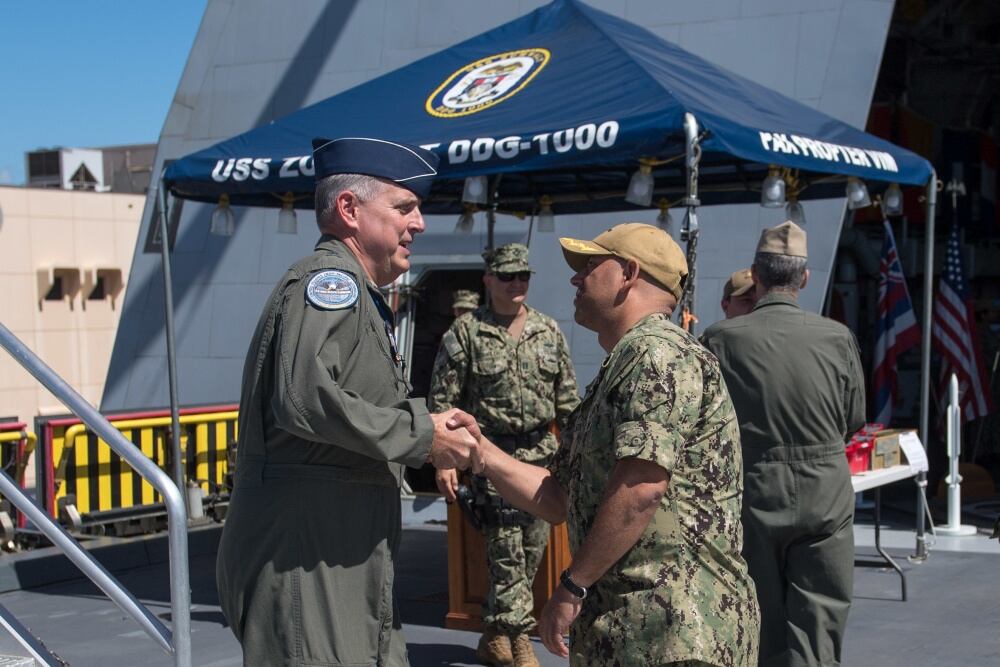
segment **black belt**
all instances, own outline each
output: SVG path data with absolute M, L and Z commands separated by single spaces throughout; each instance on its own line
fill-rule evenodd
M 550 432 L 551 421 L 531 431 L 517 434 L 501 434 L 485 433 L 486 437 L 495 444 L 506 451 L 511 452 L 518 448 L 525 448 L 532 447 L 542 441 Z

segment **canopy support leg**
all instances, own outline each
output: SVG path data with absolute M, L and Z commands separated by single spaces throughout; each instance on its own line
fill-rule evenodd
M 171 427 L 170 448 L 172 463 L 172 475 L 174 482 L 181 491 L 182 498 L 187 502 L 186 486 L 184 478 L 180 442 L 181 438 L 177 381 L 177 370 L 171 270 L 169 247 L 167 204 L 168 204 L 167 190 L 161 178 L 158 191 L 160 213 L 159 217 L 162 267 L 162 274 L 164 285 L 164 317 L 167 352 L 169 395 L 171 418 Z
M 933 170 L 927 184 L 926 200 L 925 247 L 923 293 L 920 407 L 920 437 L 925 450 L 928 449 L 929 443 L 930 360 L 931 353 L 934 255 L 936 203 L 938 180 Z M 915 553 L 910 557 L 910 561 L 919 562 L 926 560 L 928 553 L 926 541 L 926 497 L 927 475 L 925 470 L 917 474 L 917 496 L 916 541 Z

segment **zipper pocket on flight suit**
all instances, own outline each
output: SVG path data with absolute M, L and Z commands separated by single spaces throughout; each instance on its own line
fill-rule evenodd
M 369 317 L 369 325 L 372 333 L 378 342 L 379 349 L 382 351 L 384 358 L 387 362 L 394 378 L 394 383 L 397 389 L 403 388 L 404 393 L 408 393 L 408 389 L 405 381 L 401 375 L 401 366 L 397 364 L 391 352 L 385 332 L 384 326 L 377 326 L 373 320 Z

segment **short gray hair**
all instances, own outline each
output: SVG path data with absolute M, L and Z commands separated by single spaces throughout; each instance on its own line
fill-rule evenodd
M 807 261 L 806 257 L 793 256 L 771 253 L 756 253 L 754 261 L 754 266 L 758 281 L 767 289 L 798 290 L 802 284 L 807 266 Z
M 353 192 L 362 203 L 376 199 L 386 185 L 379 178 L 361 174 L 346 173 L 344 174 L 333 174 L 322 179 L 317 183 L 315 191 L 315 204 L 317 223 L 322 227 L 335 206 L 334 202 L 337 195 L 346 190 Z

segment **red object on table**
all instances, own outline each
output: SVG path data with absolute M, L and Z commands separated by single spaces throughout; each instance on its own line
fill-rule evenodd
M 868 471 L 871 466 L 871 454 L 874 446 L 875 434 L 884 429 L 884 425 L 880 423 L 868 423 L 856 432 L 846 446 L 845 451 L 848 461 L 850 471 L 852 475 Z
M 846 447 L 846 454 L 848 461 L 849 469 L 852 475 L 866 472 L 870 467 L 870 458 L 873 445 L 871 441 L 865 440 L 859 440 L 850 442 Z

